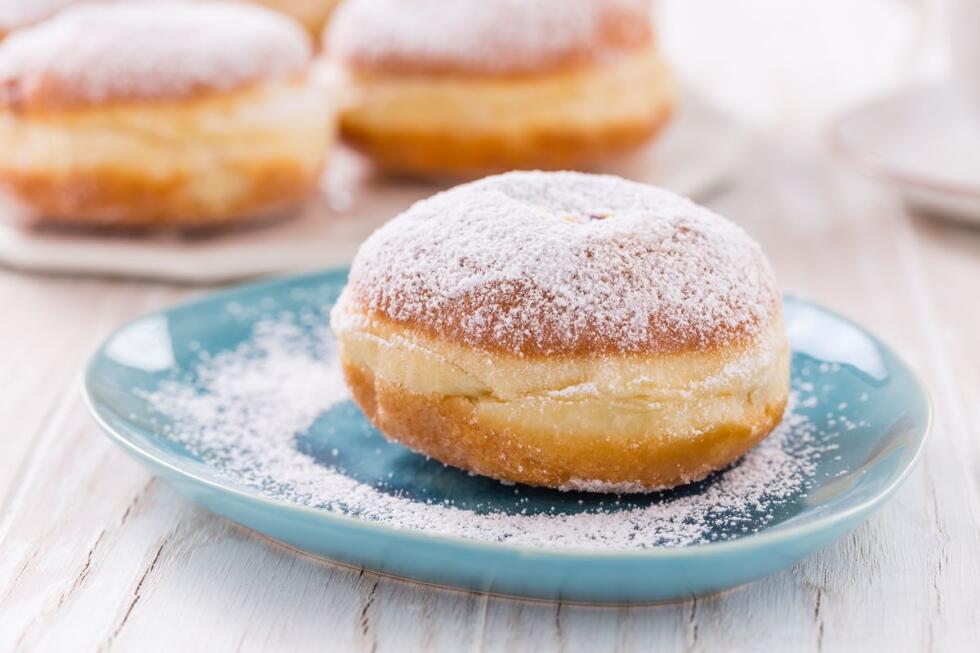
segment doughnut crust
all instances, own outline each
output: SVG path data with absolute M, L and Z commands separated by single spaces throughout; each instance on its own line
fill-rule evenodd
M 556 362 L 505 356 L 479 357 L 461 347 L 419 338 L 416 333 L 367 319 L 357 328 L 340 331 L 344 371 L 356 403 L 386 436 L 445 463 L 498 479 L 554 488 L 622 492 L 650 491 L 694 481 L 730 464 L 766 436 L 780 422 L 788 393 L 788 351 L 784 341 L 702 354 L 596 359 L 579 358 Z M 724 376 L 724 369 L 732 360 L 755 366 L 750 374 Z M 777 338 L 781 323 L 772 325 Z M 653 372 L 659 379 L 646 378 Z
M 481 2 L 439 3 L 429 0 L 412 4 L 413 18 L 387 0 L 353 0 L 340 7 L 324 38 L 327 54 L 348 72 L 355 90 L 353 102 L 340 115 L 343 136 L 390 172 L 426 176 L 466 176 L 517 168 L 557 169 L 589 165 L 645 142 L 660 130 L 672 113 L 675 95 L 669 72 L 654 44 L 648 4 L 631 0 L 578 0 L 572 3 Z
M 713 213 L 662 191 L 616 178 L 566 173 L 513 173 L 462 186 L 418 204 L 367 240 L 354 262 L 350 282 L 330 317 L 344 370 L 356 402 L 386 436 L 448 464 L 507 481 L 565 489 L 625 492 L 653 491 L 697 480 L 733 462 L 768 434 L 781 420 L 788 393 L 789 351 L 782 325 L 779 295 L 764 256 L 744 232 Z
M 166 6 L 135 3 L 79 6 L 6 39 L 0 49 L 0 185 L 35 214 L 37 222 L 89 226 L 197 228 L 218 225 L 288 209 L 303 201 L 315 187 L 334 131 L 332 109 L 324 83 L 309 70 L 312 56 L 309 40 L 292 21 L 266 9 L 231 3 L 198 4 L 177 2 Z M 87 32 L 98 35 L 90 46 L 76 53 L 78 39 Z M 242 49 L 254 43 L 259 54 Z M 210 28 L 216 19 L 226 22 Z

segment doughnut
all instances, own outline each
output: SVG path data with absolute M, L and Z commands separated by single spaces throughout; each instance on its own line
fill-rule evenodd
M 619 493 L 654 491 L 696 481 L 733 463 L 780 423 L 788 396 L 789 350 L 782 322 L 782 302 L 770 265 L 758 245 L 738 226 L 702 207 L 661 189 L 615 177 L 571 172 L 514 172 L 461 185 L 415 204 L 365 240 L 354 260 L 347 285 L 330 315 L 339 357 L 355 402 L 386 437 L 444 463 L 500 480 L 559 489 Z
M 311 41 L 295 21 L 263 7 L 231 2 L 200 3 L 173 1 L 165 3 L 105 3 L 76 5 L 32 27 L 19 30 L 0 43 L 0 187 L 35 213 L 39 223 L 93 226 L 197 228 L 219 225 L 294 208 L 315 189 L 327 150 L 334 138 L 335 118 L 323 80 L 313 71 Z
M 0 39 L 12 31 L 34 24 L 52 16 L 71 5 L 78 4 L 86 0 L 0 0 Z M 331 12 L 339 0 L 250 0 L 290 16 L 304 27 L 311 35 L 318 38 Z M 151 2 L 155 0 L 102 0 L 107 1 L 136 2 L 140 1 Z
M 585 166 L 640 144 L 652 137 L 669 118 L 675 100 L 671 79 L 654 41 L 648 0 L 460 0 L 449 2 L 438 0 L 348 0 L 338 7 L 323 37 L 326 56 L 351 79 L 355 98 L 341 113 L 341 136 L 389 172 L 422 177 L 461 177 L 517 169 L 559 169 Z

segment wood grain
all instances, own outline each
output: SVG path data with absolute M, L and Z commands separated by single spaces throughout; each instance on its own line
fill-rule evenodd
M 0 474 L 0 651 L 129 650 L 353 651 L 774 650 L 849 651 L 976 650 L 980 625 L 980 394 L 980 307 L 980 232 L 909 216 L 892 195 L 845 171 L 811 148 L 758 146 L 732 190 L 712 203 L 763 242 L 785 287 L 853 316 L 900 350 L 929 386 L 936 409 L 934 435 L 921 466 L 885 508 L 850 536 L 787 571 L 730 593 L 662 607 L 597 608 L 517 601 L 434 589 L 337 567 L 290 551 L 190 505 L 111 445 L 86 414 L 78 390 L 79 369 L 97 341 L 122 320 L 190 294 L 187 289 L 118 281 L 0 274 L 0 302 L 11 309 L 0 322 L 0 372 L 0 406 L 4 427 Z

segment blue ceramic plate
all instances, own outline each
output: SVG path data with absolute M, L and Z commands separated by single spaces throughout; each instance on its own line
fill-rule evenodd
M 324 327 L 330 305 L 345 283 L 346 271 L 332 271 L 242 287 L 141 318 L 116 331 L 100 348 L 87 368 L 85 391 L 97 421 L 115 442 L 192 500 L 219 514 L 302 551 L 377 572 L 444 586 L 525 597 L 603 603 L 666 601 L 728 589 L 783 569 L 856 527 L 898 487 L 922 450 L 929 423 L 929 407 L 922 386 L 895 353 L 857 325 L 817 305 L 787 297 L 784 311 L 793 349 L 793 384 L 811 394 L 792 410 L 810 424 L 810 449 L 820 448 L 802 487 L 740 520 L 711 517 L 696 542 L 671 547 L 650 540 L 645 547 L 557 547 L 486 540 L 393 527 L 391 522 L 338 506 L 297 503 L 295 493 L 282 492 L 277 479 L 239 479 L 221 466 L 227 457 L 181 442 L 174 425 L 150 398 L 177 382 L 194 385 L 202 363 L 247 344 L 258 324 L 291 315 L 300 338 Z M 316 466 L 342 473 L 378 493 L 388 493 L 415 507 L 452 498 L 455 506 L 481 514 L 550 513 L 577 516 L 583 513 L 609 515 L 708 493 L 723 473 L 681 490 L 644 497 L 575 494 L 504 485 L 445 467 L 385 441 L 347 400 L 320 414 L 306 431 L 296 434 L 294 446 Z

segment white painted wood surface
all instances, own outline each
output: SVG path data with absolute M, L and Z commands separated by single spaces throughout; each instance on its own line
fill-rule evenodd
M 174 286 L 0 272 L 0 616 L 0 651 L 535 651 L 980 651 L 980 231 L 910 216 L 890 193 L 840 167 L 804 138 L 788 138 L 785 130 L 766 134 L 747 157 L 731 187 L 708 203 L 747 228 L 766 248 L 785 288 L 854 317 L 894 346 L 925 379 L 935 406 L 934 432 L 921 465 L 888 504 L 856 532 L 783 573 L 729 593 L 662 607 L 601 608 L 525 602 L 428 588 L 335 566 L 289 551 L 195 507 L 152 478 L 101 435 L 81 404 L 79 370 L 98 341 L 123 320 L 201 291 Z
M 187 289 L 130 282 L 0 274 L 0 343 L 0 413 L 3 417 L 0 463 L 0 650 L 380 650 L 704 650 L 975 650 L 980 637 L 980 359 L 980 232 L 908 216 L 889 194 L 802 147 L 759 147 L 733 188 L 711 204 L 742 224 L 765 245 L 786 288 L 836 308 L 868 326 L 904 354 L 930 387 L 936 410 L 935 430 L 924 460 L 893 501 L 855 533 L 790 570 L 731 593 L 665 607 L 595 608 L 524 602 L 432 589 L 346 569 L 296 554 L 196 508 L 153 479 L 98 432 L 79 400 L 79 369 L 96 342 L 122 320 L 190 294 Z

